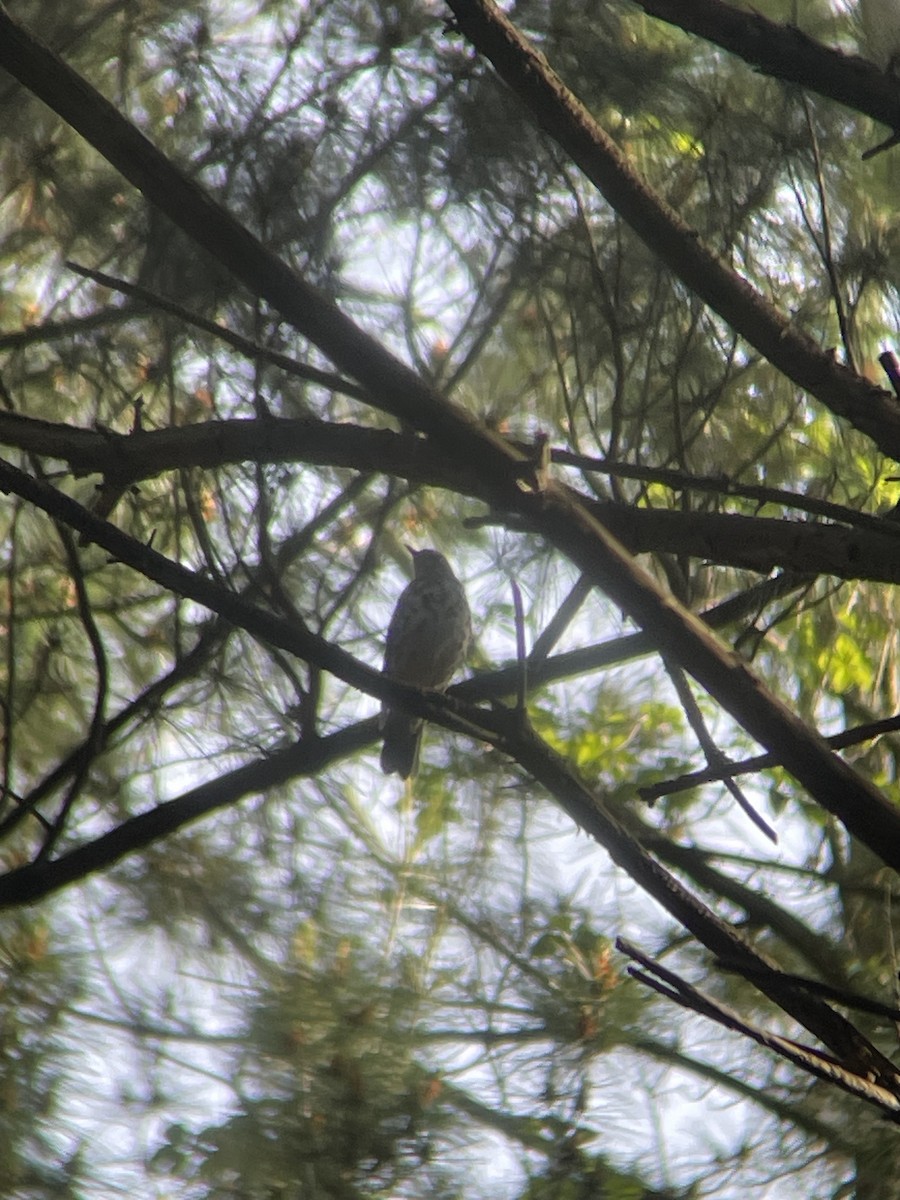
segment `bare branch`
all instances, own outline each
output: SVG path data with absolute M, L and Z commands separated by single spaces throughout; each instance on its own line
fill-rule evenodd
M 640 7 L 650 15 L 704 38 L 740 57 L 760 72 L 807 88 L 856 110 L 893 129 L 900 128 L 900 101 L 895 82 L 874 64 L 860 57 L 845 54 L 813 39 L 793 25 L 774 22 L 752 9 L 740 9 L 721 0 L 636 0 Z
M 656 991 L 689 1009 L 709 1018 L 773 1051 L 808 1073 L 840 1087 L 851 1094 L 874 1105 L 894 1121 L 900 1123 L 900 1076 L 887 1086 L 870 1078 L 866 1062 L 862 1058 L 850 1066 L 816 1049 L 761 1029 L 745 1020 L 740 1016 L 643 953 L 626 940 L 619 938 L 616 944 L 621 951 L 645 967 L 646 971 L 630 968 L 629 973 Z M 790 989 L 792 984 L 781 982 L 782 987 Z
M 836 362 L 831 354 L 824 352 L 785 315 L 699 241 L 697 233 L 636 173 L 623 153 L 531 45 L 491 0 L 449 0 L 460 30 L 493 65 L 502 79 L 531 111 L 539 124 L 551 135 L 649 247 L 690 288 L 784 374 L 867 435 L 889 456 L 900 460 L 900 407 L 893 396 Z

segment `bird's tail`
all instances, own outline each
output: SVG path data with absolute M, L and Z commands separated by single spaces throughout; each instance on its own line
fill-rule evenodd
M 415 774 L 417 768 L 424 721 L 398 710 L 389 710 L 384 717 L 383 732 L 383 744 L 380 761 L 382 770 L 385 774 L 397 773 L 404 780 Z

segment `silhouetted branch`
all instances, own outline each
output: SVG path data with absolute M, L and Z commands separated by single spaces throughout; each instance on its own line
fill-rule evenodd
M 630 975 L 678 1004 L 752 1040 L 776 1053 L 802 1070 L 837 1086 L 877 1107 L 894 1122 L 900 1123 L 900 1074 L 895 1074 L 888 1086 L 872 1080 L 861 1061 L 849 1067 L 835 1057 L 777 1034 L 762 1030 L 645 954 L 627 940 L 619 938 L 616 943 L 617 948 L 645 969 L 629 968 Z
M 867 435 L 891 458 L 900 459 L 900 406 L 893 396 L 845 368 L 798 328 L 793 318 L 778 311 L 770 302 L 702 243 L 696 232 L 639 176 L 625 155 L 535 49 L 491 0 L 448 0 L 459 29 L 492 64 L 500 76 L 544 128 L 660 260 L 674 272 L 676 276 L 784 374 Z
M 827 46 L 806 34 L 795 26 L 770 20 L 753 9 L 738 8 L 721 0 L 635 0 L 645 12 L 718 45 L 741 58 L 761 73 L 802 86 L 845 105 L 893 129 L 900 128 L 900 100 L 895 81 L 872 62 Z

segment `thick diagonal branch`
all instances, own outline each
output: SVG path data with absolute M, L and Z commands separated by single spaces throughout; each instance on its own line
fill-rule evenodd
M 635 171 L 623 153 L 540 55 L 491 0 L 448 0 L 462 32 L 491 62 L 502 79 L 658 258 L 735 330 L 789 378 L 870 437 L 888 456 L 900 460 L 900 406 L 894 397 L 838 363 L 702 243 L 697 234 Z
M 709 41 L 738 56 L 762 73 L 807 88 L 894 128 L 900 128 L 900 98 L 895 79 L 878 69 L 873 63 L 853 55 L 847 55 L 808 36 L 795 26 L 774 21 L 751 9 L 741 9 L 720 0 L 636 0 L 637 4 L 649 14 Z

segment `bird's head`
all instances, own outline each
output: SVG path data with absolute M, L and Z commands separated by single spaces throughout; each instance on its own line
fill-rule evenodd
M 449 571 L 449 564 L 442 554 L 432 549 L 424 549 L 418 550 L 407 547 L 413 559 L 414 570 L 416 579 L 427 579 L 443 573 Z

